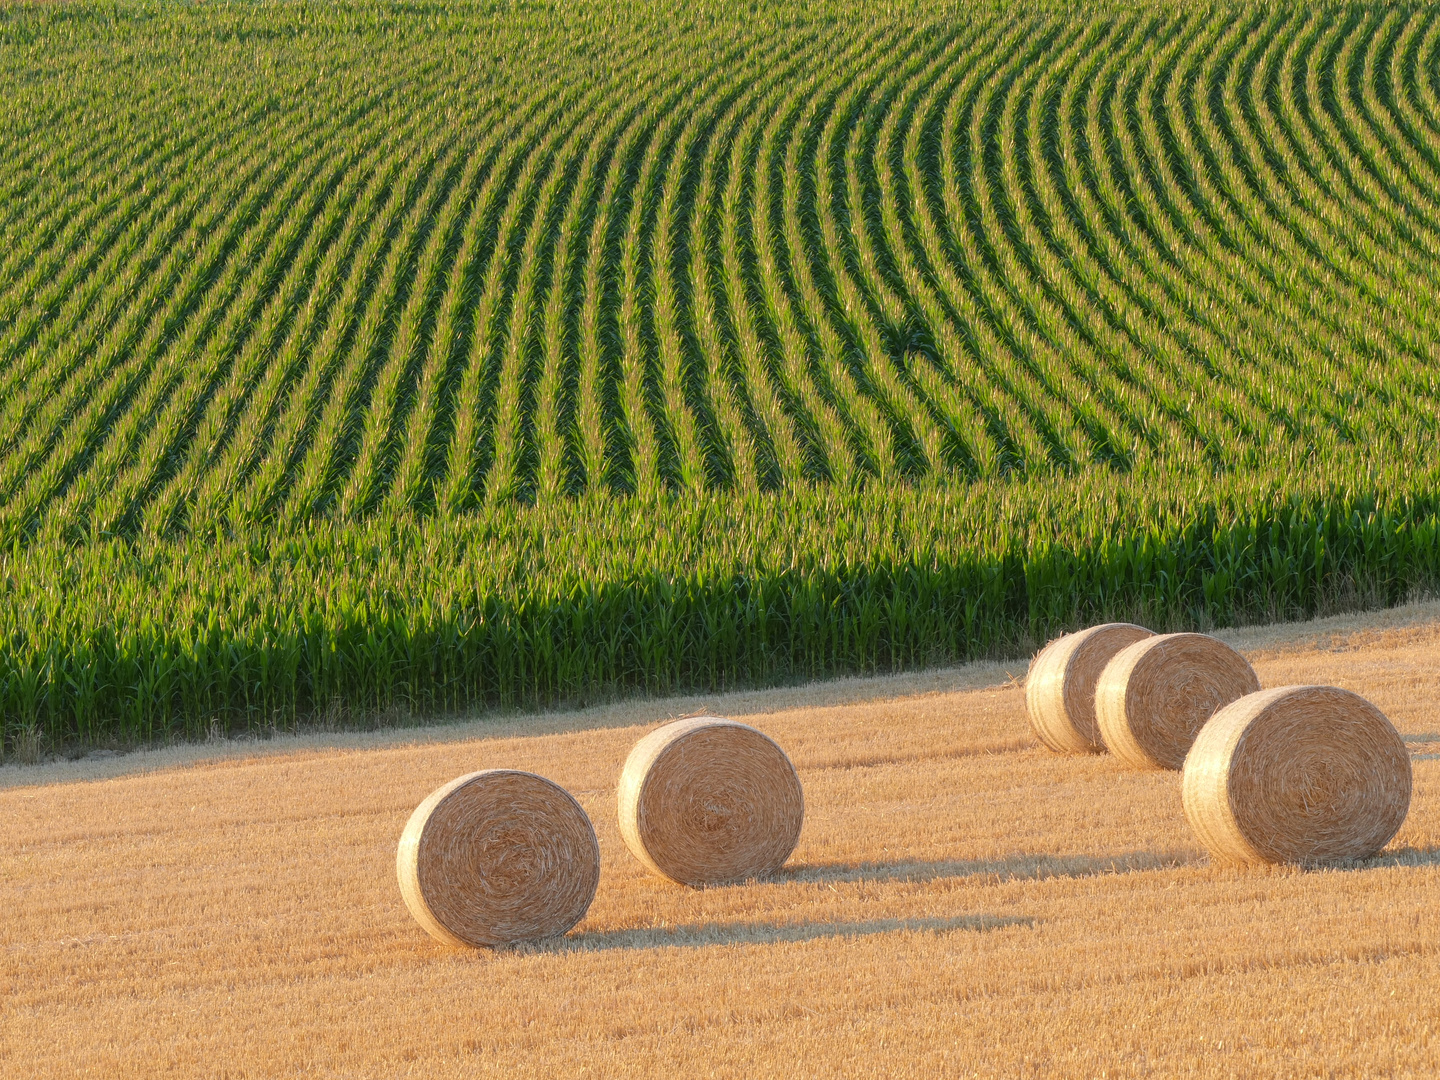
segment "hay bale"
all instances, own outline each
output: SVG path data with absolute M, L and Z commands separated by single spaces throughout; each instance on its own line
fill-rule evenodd
M 1320 864 L 1369 857 L 1383 848 L 1398 831 L 1408 812 L 1412 786 L 1411 762 L 1402 738 L 1377 707 L 1350 691 L 1325 686 L 1290 686 L 1250 694 L 1221 709 L 1202 729 L 1185 761 L 1182 784 L 1184 813 L 1201 841 L 1216 859 L 1223 862 Z
M 1221 640 L 1195 632 L 1149 636 L 1117 652 L 1104 668 L 1096 686 L 1095 709 L 1099 730 L 1106 747 L 1125 763 L 1138 768 L 1180 769 L 1190 748 L 1203 725 L 1219 708 L 1260 689 L 1260 682 L 1246 659 Z
M 1058 638 L 1045 647 L 1032 662 L 1026 680 L 1026 704 L 1031 725 L 1037 736 L 1048 748 L 1061 753 L 1099 753 L 1105 750 L 1095 716 L 1095 688 L 1104 667 L 1117 652 L 1137 641 L 1152 636 L 1152 632 L 1142 627 L 1126 623 L 1107 623 Z
M 803 792 L 797 775 L 785 752 L 771 739 L 751 726 L 707 715 L 671 722 L 648 734 L 635 745 L 625 763 L 618 789 L 619 823 L 625 843 L 640 862 L 659 875 L 692 887 L 728 883 L 772 874 L 782 866 L 797 844 L 804 815 Z
M 562 935 L 583 917 L 594 898 L 599 878 L 599 846 L 593 827 L 584 810 L 567 791 L 543 777 L 521 770 L 495 769 L 470 773 L 445 784 L 423 801 L 411 816 L 398 846 L 397 867 L 402 895 L 412 915 L 435 939 L 451 944 L 489 947 Z

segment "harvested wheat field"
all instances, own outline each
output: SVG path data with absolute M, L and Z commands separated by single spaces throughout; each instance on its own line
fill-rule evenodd
M 1227 635 L 1268 686 L 1322 680 L 1366 694 L 1396 722 L 1416 763 L 1411 817 L 1387 851 L 1363 869 L 1212 869 L 1183 820 L 1178 773 L 1126 771 L 1112 757 L 1057 757 L 1031 738 L 1020 684 L 997 664 L 713 698 L 634 704 L 420 731 L 194 747 L 94 761 L 1 769 L 0 1072 L 7 1076 L 275 1076 L 686 1075 L 1427 1076 L 1440 1067 L 1440 604 Z M 569 788 L 593 819 L 601 841 L 603 876 L 590 913 L 566 939 L 494 953 L 442 946 L 411 921 L 395 880 L 395 844 L 413 807 L 438 785 L 466 771 L 503 766 L 536 771 Z M 805 830 L 785 872 L 770 883 L 692 891 L 651 876 L 627 853 L 616 824 L 614 784 L 631 745 L 659 720 L 702 708 L 744 720 L 771 735 L 790 753 L 805 786 Z

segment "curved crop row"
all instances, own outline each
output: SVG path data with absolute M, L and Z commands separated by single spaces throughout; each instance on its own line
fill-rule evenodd
M 983 12 L 914 1 L 681 5 L 665 0 L 579 0 L 565 7 L 485 3 L 192 5 L 0 4 L 0 599 L 0 754 L 43 729 L 67 739 L 292 719 L 329 706 L 447 708 L 837 673 L 1020 650 L 1086 617 L 1133 617 L 1192 627 L 1400 597 L 1440 582 L 1434 446 L 1440 423 L 1440 18 L 1436 8 L 1362 5 L 991 5 Z
M 525 67 L 467 73 L 442 46 L 413 42 L 357 82 L 304 74 L 305 107 L 287 107 L 247 82 L 216 112 L 201 89 L 166 84 L 159 61 L 128 85 L 102 63 L 66 90 L 89 131 L 56 123 L 3 158 L 5 250 L 0 270 L 0 540 L 46 534 L 175 536 L 211 528 L 468 512 L 490 505 L 602 494 L 942 482 L 1092 468 L 1253 469 L 1347 447 L 1406 446 L 1434 435 L 1440 235 L 1440 22 L 1431 11 L 1240 9 L 1212 12 L 915 21 L 692 25 L 664 35 L 597 21 L 554 37 L 557 60 L 529 41 Z M 6 99 L 14 131 L 35 134 L 20 93 Z M 355 44 L 340 33 L 316 47 L 340 55 Z

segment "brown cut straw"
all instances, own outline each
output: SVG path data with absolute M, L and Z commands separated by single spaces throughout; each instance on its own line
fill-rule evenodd
M 1032 662 L 1026 680 L 1026 704 L 1031 725 L 1037 736 L 1048 748 L 1061 753 L 1101 753 L 1105 749 L 1095 717 L 1095 691 L 1099 676 L 1112 656 L 1134 642 L 1152 636 L 1152 632 L 1142 627 L 1126 623 L 1107 623 L 1058 638 L 1046 646 Z
M 716 717 L 698 717 L 670 722 L 639 740 L 626 760 L 617 792 L 621 835 L 636 858 L 653 872 L 682 884 L 698 886 L 728 883 L 774 874 L 785 862 L 798 842 L 805 811 L 800 781 L 786 754 L 774 741 L 753 727 Z
M 1181 633 L 1153 636 L 1136 642 L 1119 651 L 1105 667 L 1096 686 L 1096 718 L 1105 746 L 1126 764 L 1139 768 L 1180 769 L 1193 742 L 1203 725 L 1221 706 L 1260 689 L 1259 681 L 1247 660 L 1223 641 L 1203 634 Z
M 1403 741 L 1389 721 L 1374 705 L 1350 691 L 1326 686 L 1291 686 L 1253 693 L 1221 709 L 1202 729 L 1185 761 L 1182 785 L 1184 811 L 1197 836 L 1216 859 L 1223 862 L 1320 864 L 1366 858 L 1380 851 L 1397 833 L 1408 812 L 1412 788 L 1411 762 Z
M 434 938 L 452 945 L 492 946 L 562 935 L 584 917 L 594 897 L 599 879 L 599 845 L 587 813 L 567 791 L 545 778 L 525 771 L 497 769 L 470 773 L 447 783 L 424 800 L 411 816 L 398 845 L 397 867 L 402 895 L 412 915 Z

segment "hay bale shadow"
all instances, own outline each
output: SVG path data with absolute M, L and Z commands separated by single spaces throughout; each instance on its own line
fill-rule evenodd
M 790 943 L 841 938 L 855 938 L 898 932 L 941 934 L 964 931 L 983 932 L 1011 926 L 1031 926 L 1035 920 L 1028 916 L 982 915 L 941 918 L 880 919 L 851 922 L 806 922 L 781 924 L 760 922 L 699 924 L 655 927 L 613 931 L 585 931 L 558 938 L 512 946 L 506 952 L 554 954 L 622 949 L 633 950 L 664 948 L 700 948 L 716 946 Z
M 989 878 L 997 881 L 1084 877 L 1171 869 L 1202 862 L 1200 853 L 1189 851 L 1157 852 L 1139 851 L 1110 856 L 1019 854 L 996 860 L 901 861 L 885 863 L 792 864 L 779 872 L 772 880 L 784 882 L 924 882 L 950 878 Z
M 1412 867 L 1416 868 L 1440 865 L 1440 847 L 1419 848 L 1411 847 L 1402 847 L 1384 851 L 1367 859 L 1319 863 L 1305 869 L 1320 870 L 1358 870 L 1379 869 L 1395 867 Z

